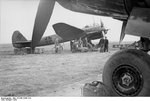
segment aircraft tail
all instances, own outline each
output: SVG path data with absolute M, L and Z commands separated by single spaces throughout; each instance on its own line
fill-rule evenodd
M 23 41 L 27 41 L 27 40 L 19 31 L 15 31 L 13 34 L 12 39 L 12 43 L 15 43 Z
M 29 44 L 32 42 L 30 42 L 18 31 L 14 31 L 13 35 L 12 36 L 12 43 L 15 48 L 20 48 L 30 46 Z

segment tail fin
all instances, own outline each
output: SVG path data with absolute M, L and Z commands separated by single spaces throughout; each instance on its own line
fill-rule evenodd
M 15 48 L 29 47 L 31 46 L 31 41 L 28 41 L 19 31 L 15 31 L 13 34 L 12 39 L 12 43 Z
M 28 40 L 18 31 L 15 31 L 13 34 L 12 39 L 12 43 L 16 43 L 20 42 L 24 41 L 23 42 Z

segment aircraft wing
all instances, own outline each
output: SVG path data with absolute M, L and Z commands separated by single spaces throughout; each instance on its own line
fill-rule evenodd
M 82 30 L 78 28 L 72 26 L 64 23 L 56 23 L 58 24 L 54 24 L 53 27 L 57 35 L 58 35 L 63 39 L 68 41 L 76 39 L 81 37 L 87 34 Z
M 72 11 L 84 13 L 89 14 L 95 15 L 108 16 L 118 19 L 125 20 L 128 18 L 128 15 L 125 8 L 126 8 L 126 5 L 124 5 L 127 1 L 127 4 L 133 1 L 131 0 L 56 0 L 59 4 L 65 8 L 70 10 Z

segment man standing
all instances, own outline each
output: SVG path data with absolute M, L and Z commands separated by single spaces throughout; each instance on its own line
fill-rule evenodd
M 104 48 L 104 52 L 108 52 L 108 48 L 109 42 L 106 36 L 104 40 L 104 46 L 105 44 Z
M 103 36 L 101 40 L 100 38 L 99 46 L 100 44 L 100 52 L 104 52 L 105 43 L 104 45 L 105 41 Z
M 54 49 L 55 47 L 55 53 L 58 53 L 58 51 L 62 51 L 63 49 L 63 48 L 59 42 L 59 39 L 57 37 L 54 42 L 55 46 Z
M 70 48 L 72 52 L 73 49 L 73 43 L 74 43 L 71 39 L 70 44 Z
M 78 40 L 76 38 L 73 42 L 72 47 L 72 51 L 73 53 L 78 51 Z

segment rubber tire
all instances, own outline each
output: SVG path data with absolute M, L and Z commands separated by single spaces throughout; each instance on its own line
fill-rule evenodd
M 113 87 L 112 76 L 113 73 L 115 69 L 119 67 L 121 65 L 129 65 L 137 69 L 141 72 L 143 79 L 143 85 L 140 92 L 135 96 L 150 96 L 150 56 L 146 53 L 142 51 L 133 49 L 129 49 L 127 50 L 123 50 L 118 52 L 111 56 L 109 60 L 106 63 L 104 67 L 102 79 L 103 79 L 103 83 L 110 89 L 112 97 L 113 96 L 121 96 L 118 94 L 117 93 Z

